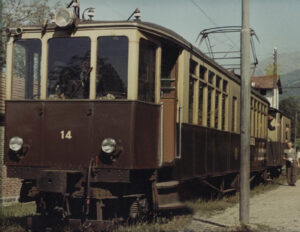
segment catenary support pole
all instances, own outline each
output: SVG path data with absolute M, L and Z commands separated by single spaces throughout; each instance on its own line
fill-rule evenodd
M 4 169 L 3 159 L 4 151 L 4 116 L 3 118 L 4 113 L 1 109 L 1 106 L 0 108 L 0 217 L 3 216 L 3 193 Z M 0 88 L 0 92 L 3 91 L 4 87 L 4 82 L 1 78 L 3 78 L 2 71 L 3 73 L 3 68 L 4 60 L 3 62 L 4 56 L 4 43 L 4 33 L 3 28 L 4 30 L 3 15 L 3 9 L 4 1 L 0 0 Z M 1 100 L 0 102 L 0 106 L 2 104 Z
M 240 223 L 244 225 L 249 223 L 249 199 L 250 185 L 249 181 L 250 175 L 250 91 L 251 87 L 250 64 L 250 40 L 249 17 L 250 0 L 242 0 L 242 20 L 241 43 L 241 89 L 240 93 L 241 97 L 240 108 L 240 122 L 241 142 L 240 165 Z

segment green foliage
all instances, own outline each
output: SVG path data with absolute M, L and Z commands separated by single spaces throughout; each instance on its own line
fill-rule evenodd
M 21 217 L 29 215 L 34 215 L 36 211 L 36 207 L 35 202 L 29 202 L 27 203 L 19 203 L 4 207 L 3 214 L 4 217 Z
M 270 64 L 263 70 L 265 71 L 265 75 L 266 75 L 270 76 L 274 74 L 274 64 Z M 280 75 L 281 73 L 280 68 L 280 64 L 277 64 L 277 74 Z
M 147 232 L 161 232 L 174 231 L 182 230 L 182 231 L 190 224 L 192 220 L 192 216 L 190 215 L 186 215 L 184 216 L 177 216 L 170 218 L 161 217 L 157 217 L 154 221 L 149 223 L 145 222 L 140 222 L 135 224 L 119 226 L 114 232 L 138 232 L 142 231 Z
M 4 2 L 3 10 L 1 16 L 4 18 L 1 21 L 1 28 L 17 27 L 21 27 L 27 25 L 42 25 L 46 18 L 50 18 L 50 14 L 54 14 L 57 9 L 62 6 L 61 1 L 55 0 L 56 1 L 44 0 L 10 0 Z M 4 43 L 5 39 L 5 30 L 1 30 L 1 36 L 2 42 L 0 48 L 0 68 L 5 64 L 5 48 Z
M 9 1 L 5 1 L 4 8 L 4 20 L 5 18 L 4 25 L 6 27 L 17 27 L 25 25 L 31 25 L 36 24 L 40 25 L 44 22 L 45 18 L 48 18 L 51 13 L 54 13 L 55 9 L 61 6 L 60 2 L 55 3 L 51 8 L 49 0 L 32 0 L 28 1 L 24 0 L 11 0 Z
M 27 224 L 26 216 L 31 215 L 35 215 L 36 213 L 36 207 L 35 202 L 30 202 L 26 203 L 19 203 L 8 206 L 5 206 L 3 210 L 3 214 L 0 218 L 0 231 L 7 232 L 25 232 L 26 222 Z

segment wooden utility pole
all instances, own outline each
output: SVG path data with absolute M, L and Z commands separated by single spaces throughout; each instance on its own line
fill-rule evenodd
M 250 37 L 249 18 L 250 0 L 242 0 L 242 20 L 241 43 L 241 89 L 240 94 L 241 98 L 240 107 L 240 117 L 241 121 L 240 126 L 241 141 L 240 166 L 240 223 L 244 225 L 249 223 L 249 199 L 250 185 L 249 181 L 250 177 L 250 93 L 251 87 L 250 64 Z
M 3 168 L 4 164 L 3 162 L 4 150 L 4 115 L 4 109 L 2 112 L 1 107 L 2 102 L 0 98 L 0 216 L 3 216 L 3 186 L 4 172 Z M 4 1 L 0 0 L 0 92 L 4 90 L 3 88 L 4 82 L 5 81 L 1 80 L 3 78 L 2 74 L 3 70 L 4 58 L 4 43 L 3 45 L 4 39 L 3 38 L 4 30 L 3 32 L 4 27 L 3 18 L 3 9 Z M 0 93 L 0 97 L 1 99 L 1 95 Z M 4 103 L 4 98 L 3 101 Z

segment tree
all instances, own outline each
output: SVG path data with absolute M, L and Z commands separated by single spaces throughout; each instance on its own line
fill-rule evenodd
M 4 6 L 1 0 L 0 10 L 3 6 L 3 10 L 0 19 L 1 38 L 0 42 L 0 71 L 5 64 L 5 45 L 4 47 L 6 37 L 5 36 L 5 29 L 11 27 L 21 27 L 27 25 L 42 25 L 45 19 L 49 17 L 50 14 L 55 12 L 57 8 L 61 7 L 62 4 L 56 0 L 54 4 L 52 0 L 50 5 L 50 0 L 10 0 L 5 2 Z
M 3 10 L 4 14 L 4 28 L 11 27 L 17 27 L 27 25 L 41 25 L 44 21 L 51 13 L 55 13 L 56 9 L 61 6 L 61 2 L 56 2 L 51 8 L 49 0 L 30 0 L 32 1 L 24 0 L 10 0 L 5 2 Z
M 274 73 L 274 64 L 270 64 L 263 70 L 265 71 L 265 75 L 270 76 L 272 76 Z M 280 68 L 280 64 L 277 64 L 277 74 L 280 75 L 281 73 Z

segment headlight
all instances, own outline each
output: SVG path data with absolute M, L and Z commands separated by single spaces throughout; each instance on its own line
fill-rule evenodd
M 109 154 L 115 151 L 116 145 L 116 141 L 112 138 L 105 138 L 102 142 L 102 151 Z
M 72 9 L 60 8 L 56 14 L 55 19 L 55 21 L 57 26 L 63 28 L 72 25 L 72 24 L 74 21 L 75 15 Z
M 23 139 L 17 136 L 13 137 L 12 137 L 9 142 L 9 148 L 13 151 L 18 152 L 23 146 Z

